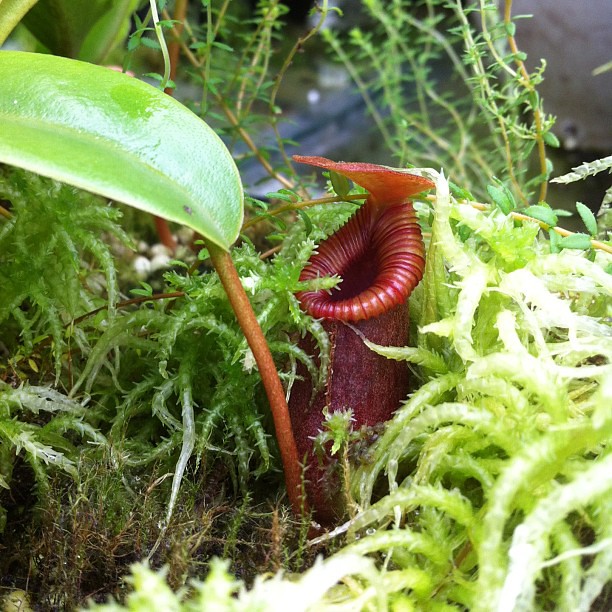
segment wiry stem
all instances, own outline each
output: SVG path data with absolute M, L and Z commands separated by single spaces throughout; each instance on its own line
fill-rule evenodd
M 490 108 L 490 111 L 498 125 L 499 133 L 503 142 L 503 148 L 505 153 L 508 176 L 514 187 L 517 194 L 526 205 L 527 199 L 516 176 L 512 150 L 506 122 L 496 102 L 492 87 L 487 76 L 487 70 L 481 57 L 477 55 L 474 57 L 473 70 L 482 92 L 484 99 Z M 466 13 L 460 1 L 457 14 L 464 27 L 464 36 L 467 49 L 477 50 L 477 46 L 472 35 L 471 28 Z M 483 8 L 481 8 L 481 23 L 486 27 L 485 13 Z
M 240 137 L 270 177 L 276 180 L 286 188 L 290 189 L 294 189 L 294 182 L 275 170 L 244 127 L 240 124 L 240 120 L 228 105 L 225 99 L 221 93 L 217 91 L 215 94 L 215 98 L 230 125 L 234 128 Z M 187 43 L 181 40 L 179 43 L 183 54 L 194 68 L 202 72 L 202 76 L 207 80 L 209 67 L 203 65 L 189 47 Z M 211 37 L 216 36 L 217 30 L 214 29 L 210 23 Z M 171 28 L 171 32 L 175 37 L 177 34 L 175 28 Z M 205 108 L 204 101 L 201 108 Z M 190 32 L 188 26 L 186 31 Z M 206 54 L 208 59 L 210 54 Z
M 317 8 L 319 12 L 319 17 L 318 22 L 303 35 L 299 37 L 287 55 L 280 69 L 275 78 L 275 83 L 271 91 L 269 105 L 270 116 L 274 118 L 272 125 L 276 138 L 277 143 L 279 143 L 279 150 L 287 167 L 291 169 L 292 165 L 291 160 L 287 154 L 283 143 L 283 139 L 279 131 L 278 114 L 276 107 L 276 99 L 285 75 L 287 71 L 292 64 L 297 53 L 301 51 L 306 42 L 318 33 L 322 29 L 328 13 L 328 0 L 323 0 Z
M 217 93 L 216 98 L 223 112 L 231 125 L 239 134 L 243 141 L 255 156 L 258 161 L 270 176 L 278 181 L 286 188 L 293 189 L 294 182 L 275 170 L 248 133 L 240 124 L 236 116 L 227 104 L 221 94 Z
M 186 17 L 188 4 L 188 0 L 176 0 L 174 10 L 173 20 L 177 22 L 174 26 L 172 31 L 175 36 L 168 44 L 168 55 L 170 67 L 169 77 L 171 81 L 175 81 L 180 54 L 180 46 L 179 41 L 184 28 L 184 21 Z M 164 91 L 167 94 L 172 95 L 173 91 L 173 87 L 166 87 Z
M 246 221 L 242 227 L 242 231 L 270 217 L 277 216 L 285 212 L 291 212 L 314 206 L 321 204 L 346 202 L 363 200 L 367 198 L 368 194 L 355 194 L 346 196 L 329 196 L 316 199 L 311 199 L 284 205 L 272 210 L 268 211 L 260 216 L 256 216 Z
M 541 174 L 545 178 L 547 172 L 546 165 L 546 156 L 545 145 L 543 137 L 543 127 L 542 114 L 539 107 L 533 107 L 533 117 L 536 131 L 535 138 L 537 145 L 538 155 Z M 535 93 L 535 88 L 528 73 L 524 63 L 518 55 L 519 50 L 516 41 L 509 28 L 507 28 L 508 33 L 507 38 L 510 49 L 514 56 L 516 64 L 522 78 L 522 85 L 531 93 Z M 504 22 L 508 27 L 512 22 L 511 18 L 512 8 L 512 0 L 506 0 L 504 10 Z M 548 182 L 546 179 L 541 182 L 540 186 L 539 201 L 544 201 L 546 198 Z

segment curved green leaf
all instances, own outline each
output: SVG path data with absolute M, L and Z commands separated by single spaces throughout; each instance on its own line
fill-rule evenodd
M 501 184 L 497 186 L 488 185 L 487 190 L 492 199 L 494 204 L 506 215 L 516 208 L 516 203 L 514 197 L 509 189 L 505 185 Z
M 127 204 L 192 228 L 224 249 L 228 249 L 238 236 L 243 216 L 243 192 L 237 169 L 223 142 L 203 121 L 170 96 L 134 78 L 105 68 L 65 58 L 21 52 L 0 51 L 0 162 L 18 166 Z
M 114 44 L 128 35 L 130 16 L 137 8 L 140 0 L 40 0 L 25 16 L 22 22 L 30 31 L 47 49 L 50 53 L 96 63 L 100 62 L 108 55 Z
M 4 43 L 13 30 L 21 20 L 26 13 L 36 4 L 38 0 L 0 0 L 0 46 Z
M 591 236 L 596 236 L 598 232 L 597 220 L 593 213 L 587 206 L 580 202 L 576 202 L 576 208 L 587 230 Z

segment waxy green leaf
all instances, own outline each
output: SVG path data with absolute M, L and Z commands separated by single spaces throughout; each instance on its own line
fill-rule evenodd
M 243 192 L 237 169 L 223 142 L 202 120 L 170 96 L 134 78 L 102 67 L 59 57 L 21 52 L 0 51 L 0 162 L 15 165 L 115 200 L 190 227 L 226 250 L 237 238 L 243 217 Z

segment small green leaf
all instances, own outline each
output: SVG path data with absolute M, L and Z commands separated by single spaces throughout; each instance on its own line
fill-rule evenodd
M 134 36 L 134 35 L 129 38 L 127 46 L 128 51 L 133 51 L 137 49 L 140 46 L 141 42 L 141 38 L 138 36 Z
M 557 216 L 553 210 L 546 206 L 540 205 L 535 205 L 531 206 L 520 212 L 526 215 L 533 218 L 543 222 L 549 226 L 553 227 L 557 225 L 558 221 Z
M 508 214 L 516 208 L 516 203 L 513 195 L 510 190 L 501 184 L 497 186 L 487 185 L 487 190 L 493 201 L 496 206 L 501 209 L 504 214 Z
M 543 135 L 543 139 L 546 144 L 554 148 L 559 148 L 560 146 L 560 142 L 554 133 L 550 132 L 545 132 Z
M 265 215 L 265 216 L 273 226 L 281 231 L 286 231 L 287 229 L 287 224 L 280 217 L 271 215 Z
M 598 230 L 597 223 L 596 219 L 593 213 L 587 206 L 580 202 L 576 202 L 576 208 L 587 230 L 591 236 L 597 235 Z
M 564 237 L 559 240 L 559 246 L 567 249 L 586 250 L 591 248 L 591 238 L 589 235 L 582 233 L 577 233 Z
M 463 200 L 474 201 L 474 197 L 468 190 L 464 188 L 459 186 L 451 181 L 448 182 L 451 193 L 454 197 L 459 200 Z
M 285 234 L 275 233 L 271 233 L 266 236 L 267 240 L 271 242 L 282 242 L 286 238 Z
M 245 196 L 245 202 L 249 204 L 252 208 L 260 209 L 256 212 L 262 211 L 260 210 L 267 211 L 268 209 L 268 203 L 258 199 L 251 196 Z
M 304 210 L 298 209 L 297 208 L 297 212 L 304 222 L 306 234 L 307 238 L 311 233 L 313 228 L 313 226 L 312 222 L 309 216 Z
M 293 192 L 286 190 L 282 189 L 276 192 L 271 192 L 266 194 L 266 198 L 270 200 L 279 200 L 291 203 L 295 202 L 297 198 Z
M 181 22 L 179 20 L 171 19 L 163 19 L 158 21 L 158 25 L 162 27 L 163 28 L 169 29 L 173 27 L 173 26 L 178 24 Z
M 329 176 L 332 187 L 334 191 L 338 196 L 342 197 L 346 197 L 349 193 L 351 188 L 351 184 L 348 178 L 333 171 L 329 171 Z
M 429 369 L 437 373 L 445 373 L 449 371 L 448 365 L 442 357 L 434 351 L 430 351 L 421 347 L 403 347 L 385 346 L 379 345 L 364 339 L 365 344 L 372 350 L 378 354 L 387 358 L 416 364 Z
M 174 259 L 173 259 L 168 262 L 168 266 L 174 268 L 180 268 L 187 269 L 187 270 L 191 267 L 184 262 L 185 261 Z
M 317 441 L 319 442 L 321 447 L 328 441 L 333 441 L 332 447 L 330 453 L 333 457 L 344 445 L 350 441 L 352 432 L 351 425 L 353 419 L 352 410 L 330 412 L 327 407 L 322 410 L 324 415 L 323 429 L 317 437 Z
M 55 56 L 0 50 L 0 162 L 18 166 L 132 206 L 189 227 L 226 250 L 238 236 L 243 216 L 243 192 L 237 169 L 223 142 L 202 120 L 184 106 L 158 89 L 129 76 L 99 66 Z
M 130 290 L 130 293 L 139 296 L 147 297 L 151 297 L 153 293 L 153 290 L 151 285 L 143 281 L 140 281 L 141 289 L 134 289 Z
M 226 44 L 220 42 L 214 41 L 211 45 L 215 47 L 229 52 L 233 52 L 234 49 L 230 46 Z
M 560 235 L 555 231 L 549 231 L 549 237 L 550 247 L 551 253 L 559 253 L 561 250 L 559 243 L 561 239 Z
M 145 37 L 144 36 L 140 38 L 140 43 L 145 47 L 156 50 L 160 50 L 160 45 L 159 43 L 156 39 Z
M 545 163 L 545 170 L 546 168 L 545 175 L 546 179 L 551 175 L 554 169 L 554 165 L 550 159 L 546 158 Z
M 164 89 L 176 89 L 176 83 L 169 78 L 164 84 L 164 76 L 157 73 L 146 73 L 144 76 L 148 77 L 153 80 L 157 82 L 161 85 L 163 82 L 163 90 Z

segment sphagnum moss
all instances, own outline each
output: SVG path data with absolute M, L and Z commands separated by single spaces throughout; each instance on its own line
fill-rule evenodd
M 610 258 L 605 249 L 593 248 L 592 231 L 573 252 L 539 233 L 542 224 L 519 217 L 525 202 L 542 189 L 550 169 L 540 157 L 537 176 L 529 176 L 527 162 L 533 144 L 538 151 L 552 122 L 545 114 L 538 127 L 525 108 L 540 112 L 541 99 L 531 95 L 541 73 L 520 77 L 516 54 L 500 55 L 498 50 L 514 29 L 486 3 L 481 3 L 487 34 L 472 27 L 463 3 L 451 3 L 458 29 L 446 32 L 435 1 L 426 2 L 426 17 L 412 13 L 398 0 L 393 5 L 394 22 L 378 2 L 367 3 L 383 36 L 352 35 L 349 45 L 331 29 L 326 35 L 371 104 L 371 89 L 379 89 L 391 112 L 373 115 L 400 164 L 443 167 L 452 184 L 436 171 L 436 200 L 415 202 L 429 247 L 424 281 L 411 298 L 413 350 L 371 347 L 385 355 L 411 363 L 420 383 L 349 476 L 354 517 L 337 532 L 323 537 L 322 544 L 340 549 L 306 571 L 317 545 L 305 546 L 307 526 L 287 517 L 274 473 L 277 455 L 252 359 L 230 313 L 217 278 L 205 270 L 189 275 L 184 265 L 166 275 L 167 289 L 183 296 L 112 311 L 119 294 L 115 266 L 99 233 L 114 232 L 112 208 L 89 203 L 77 215 L 72 204 L 88 197 L 68 189 L 62 216 L 39 208 L 60 188 L 44 181 L 35 195 L 17 178 L 7 187 L 23 199 L 23 241 L 8 240 L 20 219 L 1 216 L 0 229 L 7 265 L 20 261 L 35 300 L 11 293 L 10 317 L 0 323 L 9 358 L 2 365 L 2 422 L 17 427 L 15 436 L 0 443 L 1 482 L 18 494 L 14 474 L 30 474 L 22 483 L 47 482 L 52 471 L 40 459 L 55 457 L 68 476 L 25 504 L 53 510 L 49 539 L 69 550 L 68 530 L 84 552 L 111 542 L 112 557 L 104 556 L 112 583 L 129 562 L 148 553 L 168 512 L 172 477 L 184 465 L 182 482 L 166 534 L 153 564 L 169 563 L 170 585 L 176 589 L 190 576 L 208 577 L 189 592 L 169 589 L 161 574 L 136 565 L 132 592 L 113 591 L 131 610 L 148 609 L 163 602 L 177 609 L 204 609 L 214 601 L 228 609 L 285 606 L 287 599 L 308 606 L 492 608 L 508 600 L 519 610 L 559 606 L 582 611 L 598 604 L 612 573 L 609 495 L 610 388 L 612 351 L 609 332 Z M 294 346 L 299 334 L 312 333 L 324 364 L 329 342 L 319 323 L 303 315 L 292 293 L 304 289 L 298 275 L 316 245 L 354 213 L 356 202 L 306 207 L 296 192 L 277 192 L 272 204 L 257 202 L 258 219 L 280 219 L 269 237 L 283 240 L 270 262 L 247 241 L 232 254 L 290 390 L 300 361 L 322 385 L 312 357 Z M 274 2 L 265 2 L 255 29 L 242 28 L 233 43 L 245 51 L 238 57 L 218 41 L 232 32 L 226 3 L 209 3 L 207 27 L 188 31 L 183 50 L 207 91 L 196 108 L 216 114 L 228 134 L 244 140 L 250 155 L 287 188 L 298 184 L 290 168 L 276 169 L 251 137 L 253 110 L 266 100 L 271 114 L 258 119 L 278 128 L 269 51 L 279 24 Z M 435 55 L 450 57 L 468 97 L 439 94 L 427 63 Z M 84 560 L 73 559 L 73 575 L 49 574 L 55 594 L 69 592 L 73 603 L 101 594 L 79 589 Z M 193 411 L 192 458 L 180 462 L 186 404 Z M 65 335 L 64 323 L 106 302 L 108 309 L 78 323 Z M 96 268 L 102 269 L 108 294 L 86 289 Z M 52 257 L 57 244 L 61 250 L 43 271 L 28 265 L 28 256 Z M 78 458 L 90 453 L 97 477 L 89 479 Z M 417 109 L 406 102 L 406 78 L 415 81 Z M 270 540 L 270 558 L 252 558 L 256 544 Z M 1 499 L 13 526 L 16 509 L 4 488 Z M 252 509 L 234 499 L 237 493 L 265 503 Z M 230 54 L 235 77 L 220 85 L 213 77 L 226 74 Z M 307 288 L 334 287 L 335 279 L 320 279 Z M 282 223 L 298 206 L 303 213 L 298 222 Z M 44 394 L 59 370 L 59 384 L 52 397 Z M 300 575 L 264 575 L 279 566 Z M 590 174 L 607 165 L 604 160 L 577 172 Z M 209 560 L 225 551 L 235 565 Z M 367 72 L 382 56 L 389 60 L 379 71 Z M 267 515 L 272 488 L 275 512 Z M 22 277 L 10 275 L 8 288 Z M 98 500 L 90 509 L 82 498 Z M 397 69 L 407 58 L 410 70 Z

